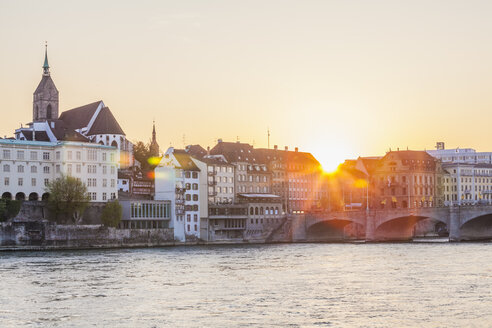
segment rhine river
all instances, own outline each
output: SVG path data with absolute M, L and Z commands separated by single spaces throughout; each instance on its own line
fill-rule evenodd
M 289 244 L 271 245 L 188 247 L 114 250 L 0 253 L 0 327 L 276 327 L 492 327 L 492 243 L 475 243 L 457 244 L 439 243 L 415 244 Z

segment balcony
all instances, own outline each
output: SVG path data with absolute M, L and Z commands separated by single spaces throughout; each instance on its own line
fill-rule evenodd
M 208 171 L 207 175 L 208 173 L 208 176 L 213 176 L 217 173 L 214 171 L 212 172 Z

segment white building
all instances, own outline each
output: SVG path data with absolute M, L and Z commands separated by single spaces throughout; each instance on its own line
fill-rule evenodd
M 200 195 L 206 195 L 207 185 L 207 178 L 201 173 L 206 171 L 206 164 L 192 157 L 183 150 L 176 150 L 171 147 L 166 152 L 158 166 L 155 169 L 155 200 L 171 200 L 172 216 L 172 225 L 176 239 L 183 241 L 190 237 L 200 238 L 200 218 L 208 215 L 207 197 Z
M 492 201 L 492 164 L 447 163 L 442 165 L 445 172 L 443 177 L 444 181 L 444 204 L 448 206 L 453 205 L 463 205 L 490 204 Z
M 119 151 L 115 148 L 96 144 L 66 141 L 60 142 L 49 142 L 6 139 L 0 139 L 0 193 L 3 198 L 8 198 L 36 200 L 43 199 L 49 196 L 46 191 L 46 186 L 48 182 L 63 175 L 73 176 L 84 182 L 87 187 L 91 201 L 104 202 L 108 200 L 117 198 L 117 167 Z
M 441 160 L 442 163 L 462 163 L 475 164 L 477 163 L 492 164 L 492 152 L 478 152 L 474 149 L 470 148 L 463 148 L 445 149 L 444 142 L 438 142 L 435 150 L 427 150 L 427 153 L 436 158 Z

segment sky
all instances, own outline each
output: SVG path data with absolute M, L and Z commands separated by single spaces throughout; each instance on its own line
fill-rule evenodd
M 255 1 L 214 0 L 178 1 L 150 0 L 128 1 L 45 1 L 0 0 L 0 112 L 0 135 L 12 136 L 15 128 L 32 120 L 32 94 L 41 78 L 45 44 L 48 40 L 48 53 L 51 75 L 60 93 L 60 112 L 101 99 L 110 108 L 131 141 L 149 141 L 154 118 L 161 149 L 192 144 L 213 147 L 218 139 L 251 143 L 256 147 L 268 147 L 267 131 L 271 130 L 270 145 L 312 152 L 327 170 L 333 169 L 347 158 L 382 155 L 390 149 L 432 149 L 437 141 L 444 141 L 447 148 L 470 147 L 482 151 L 492 151 L 491 125 L 492 119 L 492 2 L 440 0 L 310 1 Z

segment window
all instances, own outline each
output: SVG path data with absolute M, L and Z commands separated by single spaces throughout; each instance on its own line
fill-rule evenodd
M 81 166 L 82 165 L 78 164 L 76 166 L 76 173 L 81 173 Z
M 105 153 L 102 153 L 102 161 L 107 161 L 107 153 L 103 152 Z
M 198 178 L 198 173 L 197 172 L 193 172 L 192 175 L 193 178 L 196 179 Z
M 198 196 L 199 195 L 195 194 L 193 196 L 193 201 L 198 201 Z
M 23 186 L 23 178 L 18 178 L 18 186 Z
M 49 182 L 49 179 L 44 179 L 44 185 L 45 187 L 48 186 Z
M 111 188 L 114 188 L 115 186 L 115 179 L 111 179 Z
M 87 160 L 92 161 L 96 161 L 97 159 L 97 150 L 93 149 L 88 149 L 87 152 Z
M 45 174 L 49 174 L 50 173 L 50 169 L 49 166 L 45 166 L 43 167 L 43 171 Z
M 10 178 L 6 177 L 4 179 L 4 185 L 7 186 L 9 185 L 9 179 Z
M 194 214 L 194 222 L 197 222 L 198 216 L 197 214 Z M 196 229 L 196 228 L 195 227 L 195 229 Z
M 70 176 L 72 173 L 72 164 L 68 164 L 67 167 L 67 172 Z
M 30 154 L 30 159 L 33 160 L 37 160 L 37 152 L 33 151 L 31 151 Z
M 50 158 L 50 153 L 48 152 L 43 152 L 43 160 L 49 160 Z
M 102 195 L 102 200 L 105 201 L 107 200 L 107 193 L 104 192 Z
M 191 195 L 189 194 L 187 194 L 185 195 L 186 201 L 190 201 L 191 199 Z
M 24 171 L 24 166 L 23 165 L 19 165 L 17 168 L 17 172 L 19 173 L 23 173 Z
M 197 231 L 197 225 L 195 224 L 194 226 L 194 230 Z
M 185 171 L 185 178 L 190 178 L 191 177 L 191 173 L 187 171 L 186 173 Z
M 34 188 L 36 185 L 36 179 L 35 178 L 31 178 L 31 184 Z
M 76 160 L 81 160 L 81 153 L 82 152 L 78 151 L 76 153 Z
M 114 175 L 115 173 L 115 167 L 113 166 L 111 166 L 111 174 Z
M 116 199 L 116 193 L 112 192 L 114 193 L 111 193 L 111 198 L 112 200 Z
M 191 222 L 191 215 L 189 214 L 187 214 L 187 222 Z
M 10 165 L 6 164 L 4 164 L 3 167 L 3 171 L 6 172 L 10 172 Z
M 115 160 L 114 157 L 114 153 L 110 153 L 110 160 L 113 164 Z
M 198 190 L 198 184 L 197 183 L 193 183 L 192 187 L 193 189 L 194 190 Z
M 107 166 L 103 166 L 103 174 L 107 174 Z
M 72 151 L 69 151 L 68 150 L 67 155 L 68 160 L 72 160 Z
M 31 166 L 31 173 L 37 173 L 37 167 L 35 166 Z
M 102 186 L 103 187 L 107 187 L 107 179 L 103 179 Z
M 17 151 L 17 160 L 24 160 L 24 151 Z
M 10 159 L 10 150 L 3 150 L 3 158 L 6 159 Z
M 60 151 L 57 151 L 55 154 L 56 160 L 60 160 Z
M 60 165 L 57 164 L 55 167 L 55 169 L 56 173 L 60 173 Z

